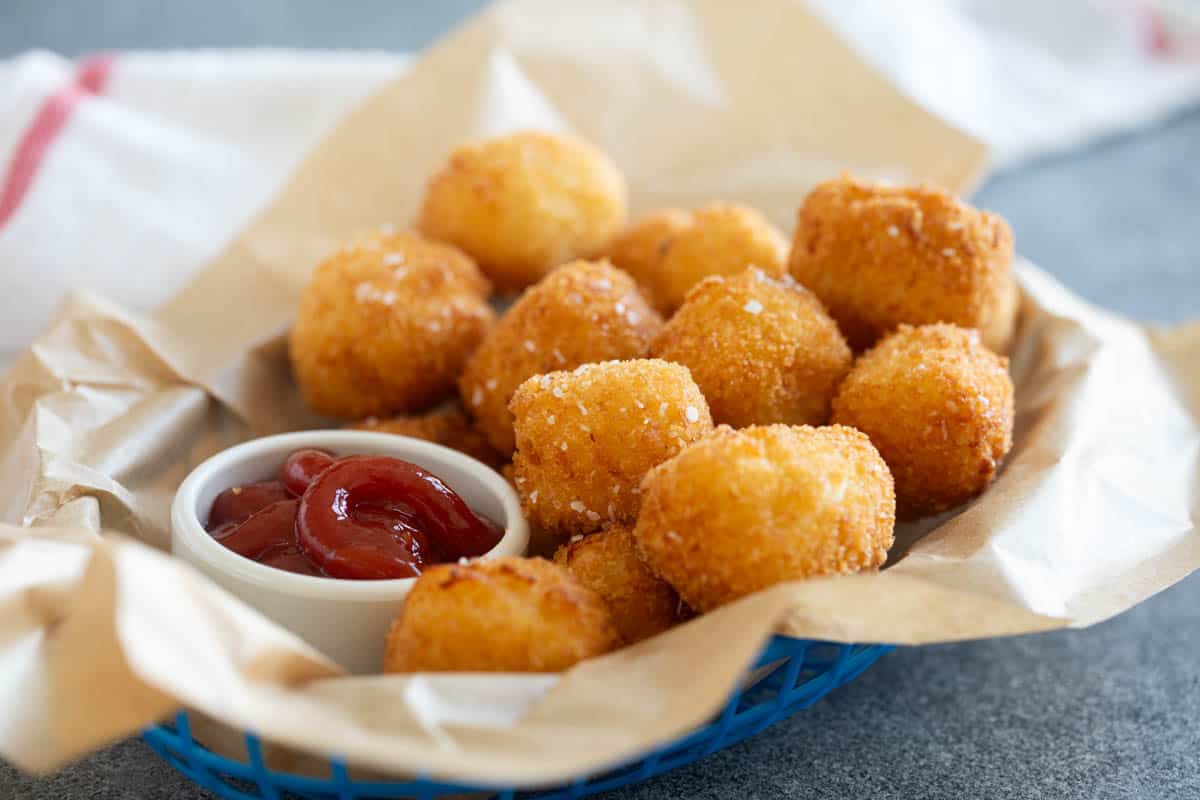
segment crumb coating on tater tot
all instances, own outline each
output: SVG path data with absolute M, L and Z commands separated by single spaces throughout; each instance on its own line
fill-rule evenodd
M 416 416 L 398 416 L 383 418 L 369 417 L 349 427 L 354 429 L 403 435 L 439 444 L 461 452 L 496 469 L 500 468 L 504 460 L 473 425 L 470 419 L 460 407 L 453 406 Z
M 340 249 L 318 265 L 301 298 L 289 348 L 295 378 L 307 404 L 320 415 L 344 419 L 414 411 L 431 406 L 446 397 L 467 360 L 496 319 L 486 299 L 489 284 L 466 255 L 453 247 L 424 240 L 416 234 L 402 232 L 378 236 Z
M 912 519 L 950 509 L 981 493 L 989 484 L 1011 446 L 1014 411 L 1013 385 L 1007 371 L 1007 361 L 982 345 L 976 331 L 945 324 L 901 327 L 859 358 L 833 401 L 833 422 L 855 427 L 868 435 L 889 465 L 895 480 L 900 519 Z
M 640 506 L 639 484 L 647 471 L 713 430 L 708 405 L 685 366 L 652 359 L 587 364 L 571 372 L 555 372 L 531 378 L 519 387 L 512 400 L 517 448 L 514 458 L 514 470 L 523 510 L 533 524 L 563 536 L 594 532 L 607 522 L 632 523 Z
M 648 473 L 643 484 L 643 503 L 634 531 L 640 554 L 653 571 L 672 585 L 693 609 L 706 611 L 779 582 L 879 568 L 893 542 L 895 496 L 888 468 L 866 436 L 850 428 L 771 425 L 735 430 L 724 426 Z
M 651 355 L 687 366 L 709 404 L 714 422 L 738 427 L 776 423 L 821 425 L 828 420 L 831 400 L 837 385 L 851 367 L 852 353 L 837 326 L 814 295 L 786 275 L 774 279 L 755 267 L 731 277 L 712 276 L 694 286 L 683 303 L 651 344 Z
M 578 261 L 558 268 L 526 293 L 506 312 L 467 364 L 459 382 L 462 403 L 495 448 L 506 456 L 514 450 L 513 420 L 507 406 L 517 386 L 534 375 L 573 368 L 585 363 L 645 356 L 651 340 L 663 324 L 658 314 L 647 304 L 631 277 L 606 262 Z
M 620 637 L 606 604 L 595 592 L 582 585 L 565 568 L 540 558 L 509 557 L 458 564 L 441 564 L 428 568 L 415 582 L 388 634 L 383 670 L 392 673 L 429 671 L 554 672 L 564 670 L 582 660 L 609 652 L 620 645 Z
M 977 210 L 943 189 L 925 185 L 898 187 L 843 176 L 817 185 L 800 207 L 789 264 L 792 275 L 820 298 L 854 349 L 863 350 L 902 323 L 917 324 L 947 322 L 983 330 L 994 326 L 1002 339 L 1004 326 L 994 324 L 994 317 L 1005 314 L 1005 294 L 1013 253 L 1013 235 L 1007 223 L 997 215 Z
M 654 305 L 664 313 L 670 313 L 682 304 L 688 289 L 709 275 L 733 275 L 753 265 L 771 275 L 781 275 L 787 272 L 787 239 L 761 213 L 750 207 L 733 204 L 712 204 L 691 213 L 676 209 L 655 212 L 632 226 L 615 241 L 609 252 L 615 263 L 626 268 L 645 290 Z
M 631 528 L 627 526 L 613 525 L 600 532 L 575 538 L 558 549 L 554 556 L 555 562 L 563 565 L 584 585 L 592 589 L 607 603 L 617 627 L 626 643 L 632 644 L 662 632 L 687 618 L 690 612 L 670 585 L 656 576 L 641 560 L 636 550 Z
M 516 290 L 535 283 L 552 268 L 574 258 L 594 256 L 620 229 L 626 218 L 627 191 L 624 178 L 608 156 L 582 138 L 563 134 L 523 131 L 485 141 L 461 145 L 452 152 L 446 165 L 429 180 L 416 226 L 429 237 L 455 244 L 477 260 L 483 270 L 503 291 Z

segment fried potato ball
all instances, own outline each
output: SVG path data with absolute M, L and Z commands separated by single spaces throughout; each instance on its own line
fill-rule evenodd
M 415 582 L 389 632 L 384 659 L 384 672 L 395 673 L 452 671 L 551 672 L 565 670 L 579 661 L 614 650 L 621 641 L 606 604 L 596 593 L 580 584 L 565 568 L 540 558 L 507 557 L 459 564 L 440 564 L 427 569 Z
M 1010 275 L 1003 285 L 995 312 L 979 331 L 982 343 L 994 352 L 1002 355 L 1007 353 L 1011 347 L 1015 333 L 1020 305 L 1020 289 L 1014 276 Z
M 507 406 L 516 387 L 531 376 L 556 370 L 570 369 L 585 363 L 644 356 L 662 323 L 658 314 L 648 305 L 630 276 L 604 262 L 578 261 L 558 268 L 524 294 L 504 315 L 468 363 L 459 383 L 462 402 L 494 447 L 504 455 L 514 450 L 513 421 Z
M 733 275 L 753 265 L 773 276 L 786 273 L 787 243 L 785 238 L 759 211 L 746 206 L 730 204 L 713 204 L 691 213 L 677 209 L 655 212 L 631 226 L 608 250 L 612 262 L 627 270 L 644 289 L 654 305 L 666 315 L 682 304 L 688 289 L 709 275 Z
M 488 285 L 471 260 L 457 249 L 402 232 L 379 236 L 335 252 L 317 267 L 301 298 L 297 318 L 290 336 L 290 353 L 294 374 L 304 399 L 314 411 L 325 416 L 347 419 L 417 410 L 431 406 L 446 397 L 467 360 L 496 319 L 485 297 Z
M 779 582 L 876 568 L 882 565 L 893 542 L 895 495 L 887 466 L 865 434 L 842 426 L 820 427 L 773 425 L 734 430 L 725 426 L 649 472 L 643 484 L 643 503 L 634 531 L 640 554 L 653 571 L 674 587 L 687 604 L 699 611 L 706 611 Z
M 539 281 L 550 269 L 571 259 L 596 255 L 624 224 L 627 204 L 625 179 L 609 158 L 592 144 L 576 136 L 526 131 L 456 147 L 445 166 L 429 180 L 416 226 L 429 237 L 457 245 L 477 260 L 484 272 L 503 290 L 516 290 Z
M 500 468 L 504 460 L 472 424 L 470 419 L 460 407 L 453 406 L 416 416 L 398 416 L 387 418 L 368 418 L 349 427 L 355 429 L 403 435 L 439 444 L 469 455 L 495 469 Z
M 517 486 L 515 470 L 511 461 L 502 466 L 499 471 L 508 483 L 516 489 Z
M 863 350 L 902 323 L 919 324 L 945 322 L 986 330 L 1003 313 L 1013 251 L 1013 233 L 1000 216 L 974 209 L 945 190 L 929 186 L 894 187 L 843 176 L 818 185 L 806 198 L 799 212 L 790 261 L 791 274 L 821 299 L 855 350 Z
M 899 517 L 908 520 L 950 509 L 979 494 L 987 487 L 1011 446 L 1014 411 L 1013 385 L 1007 371 L 1007 360 L 982 346 L 977 332 L 942 323 L 917 327 L 903 325 L 858 359 L 833 401 L 833 422 L 863 430 L 882 455 L 894 476 Z
M 673 208 L 652 211 L 627 228 L 609 244 L 606 255 L 615 266 L 626 271 L 638 282 L 647 298 L 658 310 L 668 313 L 672 310 L 656 300 L 653 294 L 662 259 L 675 237 L 692 225 L 692 215 L 688 211 Z
M 775 279 L 753 267 L 731 277 L 713 276 L 705 279 L 690 290 L 685 301 L 651 344 L 651 355 L 687 366 L 708 402 L 715 423 L 736 427 L 776 423 L 821 425 L 828 420 L 831 400 L 838 383 L 850 369 L 853 355 L 833 320 L 817 298 L 785 274 Z
M 640 506 L 640 482 L 647 471 L 713 430 L 708 404 L 685 367 L 653 358 L 585 365 L 571 372 L 554 372 L 529 379 L 518 388 L 512 399 L 517 448 L 513 464 L 524 513 L 532 524 L 564 537 L 597 531 L 607 522 L 632 523 Z
M 561 538 L 558 534 L 546 531 L 536 524 L 529 524 L 529 540 L 526 550 L 526 555 L 552 558 L 561 545 Z M 513 463 L 509 462 L 500 470 L 502 475 L 515 490 L 519 492 L 520 485 L 524 480 L 518 481 Z
M 626 643 L 632 644 L 662 632 L 687 618 L 689 612 L 673 588 L 654 574 L 639 558 L 630 526 L 615 525 L 595 534 L 577 538 L 559 548 L 554 557 L 555 562 L 564 566 L 584 585 L 596 592 L 607 604 L 617 627 Z

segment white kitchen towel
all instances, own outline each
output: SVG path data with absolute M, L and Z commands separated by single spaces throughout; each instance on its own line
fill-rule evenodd
M 408 58 L 402 54 L 259 51 L 124 53 L 98 56 L 76 63 L 36 50 L 0 65 L 0 367 L 44 328 L 64 291 L 87 288 L 135 310 L 149 309 L 172 294 L 268 202 L 291 169 L 331 126 L 374 89 L 400 73 Z M 1150 123 L 1200 97 L 1200 63 L 1195 57 L 1200 6 L 1193 0 L 1158 0 L 1154 4 L 1095 0 L 1012 0 L 1003 4 L 985 0 L 810 0 L 831 26 L 920 103 L 991 144 L 997 165 L 1002 168 L 1034 155 L 1078 145 L 1102 135 Z
M 0 68 L 0 164 L 8 164 L 0 185 L 0 366 L 20 352 L 48 322 L 56 303 L 69 290 L 85 287 L 134 310 L 150 309 L 175 292 L 269 201 L 296 163 L 343 116 L 375 88 L 400 73 L 406 58 L 385 53 L 233 52 L 126 53 L 94 58 L 75 64 L 45 52 L 29 53 Z
M 1029 158 L 1078 147 L 1098 137 L 1145 126 L 1200 98 L 1200 0 L 1049 0 L 809 0 L 810 4 L 868 60 L 923 106 L 990 144 L 994 168 L 1006 169 Z

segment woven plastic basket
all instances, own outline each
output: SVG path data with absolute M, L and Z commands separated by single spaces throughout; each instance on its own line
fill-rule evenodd
M 314 778 L 270 770 L 263 761 L 261 741 L 254 733 L 245 733 L 248 761 L 230 760 L 206 749 L 192 737 L 187 712 L 178 713 L 172 724 L 155 726 L 144 731 L 144 739 L 157 754 L 189 778 L 216 795 L 229 800 L 286 800 L 293 797 L 326 800 L 356 800 L 360 798 L 432 798 L 469 793 L 490 794 L 500 798 L 578 798 L 648 779 L 704 757 L 755 734 L 812 703 L 857 676 L 892 648 L 888 646 L 834 644 L 775 636 L 760 656 L 755 666 L 771 668 L 769 673 L 743 691 L 734 691 L 721 713 L 706 725 L 668 745 L 604 774 L 581 778 L 560 787 L 527 791 L 522 788 L 452 784 L 421 778 L 403 782 L 363 781 L 352 779 L 344 762 L 332 757 L 328 778 Z

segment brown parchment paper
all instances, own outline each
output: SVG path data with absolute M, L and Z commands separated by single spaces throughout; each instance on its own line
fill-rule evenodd
M 1198 454 L 1200 450 L 1200 324 L 1171 331 L 1150 330 L 1086 305 L 1032 265 L 1018 264 L 1024 302 L 1011 368 L 1018 389 L 1015 446 L 996 483 L 980 500 L 948 517 L 903 530 L 887 571 L 783 585 L 739 601 L 635 647 L 587 662 L 560 676 L 447 675 L 343 677 L 327 659 L 164 553 L 171 493 L 189 469 L 206 456 L 248 436 L 320 424 L 305 413 L 290 381 L 283 339 L 300 288 L 317 259 L 344 239 L 385 222 L 403 225 L 412 215 L 424 180 L 455 141 L 525 127 L 578 130 L 610 152 L 630 178 L 634 209 L 726 199 L 754 204 L 786 229 L 811 184 L 842 169 L 902 180 L 929 179 L 966 192 L 984 167 L 984 148 L 908 102 L 792 0 L 636 2 L 520 0 L 494 7 L 440 44 L 346 119 L 293 175 L 274 203 L 178 296 L 153 315 L 138 317 L 84 294 L 65 299 L 57 318 L 0 383 L 0 753 L 24 768 L 45 771 L 185 705 L 231 729 L 251 728 L 281 746 L 316 754 L 336 752 L 362 768 L 456 779 L 537 785 L 595 771 L 687 731 L 714 713 L 772 631 L 828 640 L 918 644 L 1089 625 L 1126 609 L 1200 566 Z

